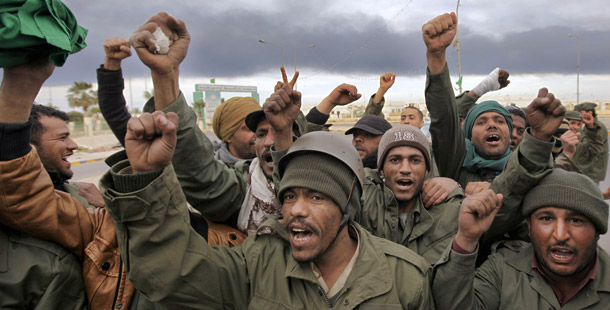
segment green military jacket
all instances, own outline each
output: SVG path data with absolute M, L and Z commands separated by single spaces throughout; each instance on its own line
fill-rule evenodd
M 179 122 L 177 136 L 177 143 L 172 161 L 178 179 L 188 202 L 207 219 L 216 223 L 227 223 L 234 226 L 246 194 L 246 186 L 248 179 L 251 160 L 238 161 L 232 169 L 222 162 L 214 158 L 214 149 L 211 142 L 199 128 L 197 124 L 197 115 L 187 104 L 184 96 L 181 92 L 179 97 L 170 105 L 162 111 L 166 113 L 173 112 L 179 116 Z M 324 126 L 306 122 L 302 113 L 296 122 L 300 131 L 305 132 L 320 130 Z M 145 104 L 144 112 L 154 112 L 154 97 Z
M 127 166 L 129 162 L 121 162 L 104 175 L 100 182 L 107 208 L 115 221 L 122 256 L 130 279 L 136 287 L 152 300 L 173 309 L 329 309 L 328 298 L 320 288 L 309 264 L 296 262 L 292 257 L 285 231 L 277 220 L 269 221 L 262 225 L 272 228 L 278 235 L 267 234 L 250 236 L 238 248 L 208 247 L 204 240 L 189 226 L 188 212 L 184 196 L 171 166 L 166 167 L 162 172 L 142 174 L 126 175 L 116 173 Z M 334 309 L 434 309 L 431 300 L 428 263 L 409 249 L 371 235 L 354 223 L 360 241 L 359 256 L 335 305 Z M 147 181 L 151 176 L 155 177 L 152 182 Z
M 81 267 L 76 258 L 65 249 L 56 244 L 38 239 L 0 225 L 0 309 L 87 309 L 87 301 L 84 288 Z
M 213 222 L 222 223 L 236 221 L 240 209 L 246 193 L 246 186 L 249 170 L 250 161 L 241 161 L 235 164 L 235 169 L 229 168 L 226 164 L 214 158 L 214 149 L 211 142 L 199 128 L 197 124 L 197 115 L 187 104 L 182 92 L 177 100 L 163 110 L 164 113 L 173 112 L 179 116 L 179 122 L 177 134 L 177 143 L 172 161 L 176 173 L 188 202 L 207 219 Z M 144 108 L 144 112 L 154 112 L 154 98 L 147 102 Z
M 465 188 L 468 182 L 474 182 L 486 181 L 491 183 L 495 175 L 488 176 L 484 171 L 477 172 L 473 172 L 463 167 L 464 158 L 466 154 L 465 137 L 461 127 L 461 121 L 459 118 L 457 105 L 450 79 L 448 67 L 446 65 L 442 73 L 436 74 L 431 74 L 427 69 L 427 76 L 425 92 L 426 105 L 428 109 L 431 120 L 430 131 L 432 138 L 432 149 L 436 162 L 440 176 L 451 178 L 457 181 L 461 186 Z M 462 97 L 470 97 L 466 95 Z
M 381 101 L 379 103 L 375 104 L 373 100 L 375 94 L 371 95 L 371 96 L 367 105 L 365 108 L 365 111 L 363 116 L 369 115 L 373 115 L 385 118 L 385 116 L 382 110 L 385 104 L 385 97 L 382 97 Z
M 427 259 L 430 265 L 436 262 L 457 231 L 457 219 L 461 202 L 464 196 L 462 188 L 458 188 L 451 193 L 444 202 L 427 209 L 423 205 L 419 195 L 413 211 L 413 220 L 406 230 L 401 226 L 399 217 L 398 204 L 391 190 L 385 186 L 375 169 L 365 168 L 364 186 L 361 197 L 361 210 L 350 210 L 350 218 L 355 221 L 374 235 L 403 245 Z M 272 151 L 273 162 L 277 162 L 288 150 Z M 274 168 L 274 181 L 279 189 L 279 172 Z
M 434 264 L 440 257 L 446 247 L 457 233 L 459 209 L 464 196 L 463 190 L 459 187 L 451 193 L 443 203 L 433 206 L 429 209 L 425 208 L 421 200 L 421 194 L 416 199 L 416 203 L 409 215 L 413 218 L 409 222 L 408 220 L 406 230 L 400 223 L 398 204 L 392 191 L 384 184 L 376 170 L 365 168 L 364 188 L 362 198 L 362 210 L 356 213 L 353 219 L 375 235 L 406 246 L 428 260 L 429 264 Z
M 600 121 L 596 119 L 595 122 L 595 128 L 591 129 L 585 126 L 584 127 L 576 151 L 573 156 L 572 161 L 582 173 L 588 176 L 597 183 L 598 183 L 604 180 L 606 176 L 609 152 L 608 137 L 608 132 L 606 126 Z
M 435 267 L 435 277 L 432 291 L 436 305 L 439 309 L 484 309 L 488 310 L 499 309 L 608 309 L 610 305 L 610 257 L 602 248 L 598 247 L 598 269 L 595 279 L 587 285 L 561 308 L 552 289 L 541 275 L 532 270 L 532 256 L 533 248 L 531 244 L 519 241 L 509 241 L 498 245 L 494 252 L 482 266 L 475 270 L 475 263 L 476 253 L 463 255 L 453 251 L 449 248 Z

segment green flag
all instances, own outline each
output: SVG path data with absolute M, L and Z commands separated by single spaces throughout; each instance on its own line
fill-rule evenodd
M 215 78 L 211 78 L 213 79 L 210 79 L 210 83 L 214 84 L 215 82 Z
M 455 84 L 461 86 L 462 86 L 462 80 L 463 76 L 460 76 L 458 80 Z

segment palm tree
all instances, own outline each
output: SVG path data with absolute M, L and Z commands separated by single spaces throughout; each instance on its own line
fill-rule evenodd
M 151 99 L 154 95 L 154 89 L 149 90 L 151 91 L 145 90 L 143 94 L 143 95 L 146 100 L 147 100 Z
M 201 119 L 203 118 L 202 114 L 203 110 L 205 107 L 205 102 L 201 99 L 197 100 L 196 99 L 193 103 L 193 109 L 198 115 L 200 120 Z
M 67 98 L 70 107 L 79 107 L 83 109 L 84 115 L 88 115 L 87 113 L 90 107 L 94 106 L 98 104 L 97 91 L 93 90 L 91 83 L 83 82 L 75 82 L 68 90 Z

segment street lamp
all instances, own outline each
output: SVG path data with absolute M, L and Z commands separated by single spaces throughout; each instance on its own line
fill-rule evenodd
M 273 45 L 271 46 L 277 47 L 281 49 L 282 61 L 282 67 L 284 67 L 284 50 L 283 46 L 278 45 L 261 39 L 257 40 L 261 43 L 266 44 Z
M 575 37 L 577 42 L 577 94 L 576 92 L 577 97 L 576 104 L 579 104 L 579 80 L 580 62 L 580 53 L 579 40 L 579 36 L 577 35 L 573 35 L 569 34 L 568 37 L 569 38 Z
M 308 48 L 312 48 L 317 46 L 315 44 L 311 44 L 306 46 L 296 47 L 294 49 L 294 70 L 296 73 L 296 53 L 297 49 Z

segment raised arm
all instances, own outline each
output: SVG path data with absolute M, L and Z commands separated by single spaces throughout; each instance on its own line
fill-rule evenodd
M 177 84 L 180 63 L 186 56 L 190 39 L 187 28 L 183 22 L 172 17 L 160 13 L 133 33 L 131 40 L 141 61 L 150 68 L 155 90 L 155 96 L 144 106 L 144 111 L 149 112 L 157 111 L 174 112 L 180 117 L 177 132 L 177 143 L 172 162 L 177 176 L 188 202 L 206 218 L 214 222 L 224 223 L 234 219 L 239 211 L 245 195 L 245 184 L 248 171 L 242 172 L 229 168 L 223 163 L 213 158 L 214 150 L 210 141 L 196 124 L 197 117 L 193 110 L 187 105 L 186 101 Z M 175 39 L 170 46 L 167 54 L 155 54 L 153 33 L 158 27 L 168 31 L 168 36 Z
M 384 117 L 384 115 L 382 112 L 385 102 L 384 94 L 394 85 L 396 75 L 392 72 L 384 73 L 380 78 L 380 85 L 376 93 L 372 95 L 365 109 L 364 115 L 374 115 Z
M 56 191 L 36 152 L 32 150 L 29 142 L 30 128 L 29 116 L 32 103 L 45 80 L 50 76 L 54 68 L 47 60 L 38 60 L 31 63 L 5 68 L 3 81 L 0 87 L 0 151 L 0 192 L 2 196 L 0 200 L 0 223 L 39 238 L 53 241 L 60 244 L 73 253 L 82 261 L 84 254 L 84 248 L 92 239 L 96 224 L 100 217 L 100 209 L 88 209 L 67 193 Z
M 135 286 L 154 302 L 158 302 L 171 309 L 196 309 L 204 306 L 213 309 L 225 307 L 240 309 L 247 307 L 249 281 L 246 264 L 246 256 L 242 252 L 241 247 L 230 249 L 223 247 L 216 249 L 209 248 L 204 239 L 191 228 L 186 201 L 172 168 L 171 163 L 177 139 L 176 135 L 178 119 L 176 114 L 156 111 L 152 114 L 145 113 L 138 118 L 132 118 L 128 124 L 125 149 L 129 160 L 118 163 L 103 178 L 101 183 L 108 209 L 115 221 L 120 248 L 129 278 Z
M 131 116 L 126 106 L 126 101 L 123 95 L 124 83 L 121 67 L 122 60 L 132 55 L 128 39 L 118 37 L 114 37 L 104 41 L 105 60 L 104 64 L 97 69 L 98 93 L 98 101 L 101 113 L 116 137 L 123 146 L 127 123 Z
M 423 26 L 422 31 L 423 38 L 427 48 L 427 58 L 428 66 L 427 79 L 425 91 L 426 105 L 431 117 L 430 131 L 432 138 L 432 147 L 440 176 L 457 180 L 466 152 L 464 136 L 461 128 L 452 87 L 445 57 L 446 49 L 452 42 L 456 32 L 457 18 L 454 13 L 441 15 L 431 20 Z

